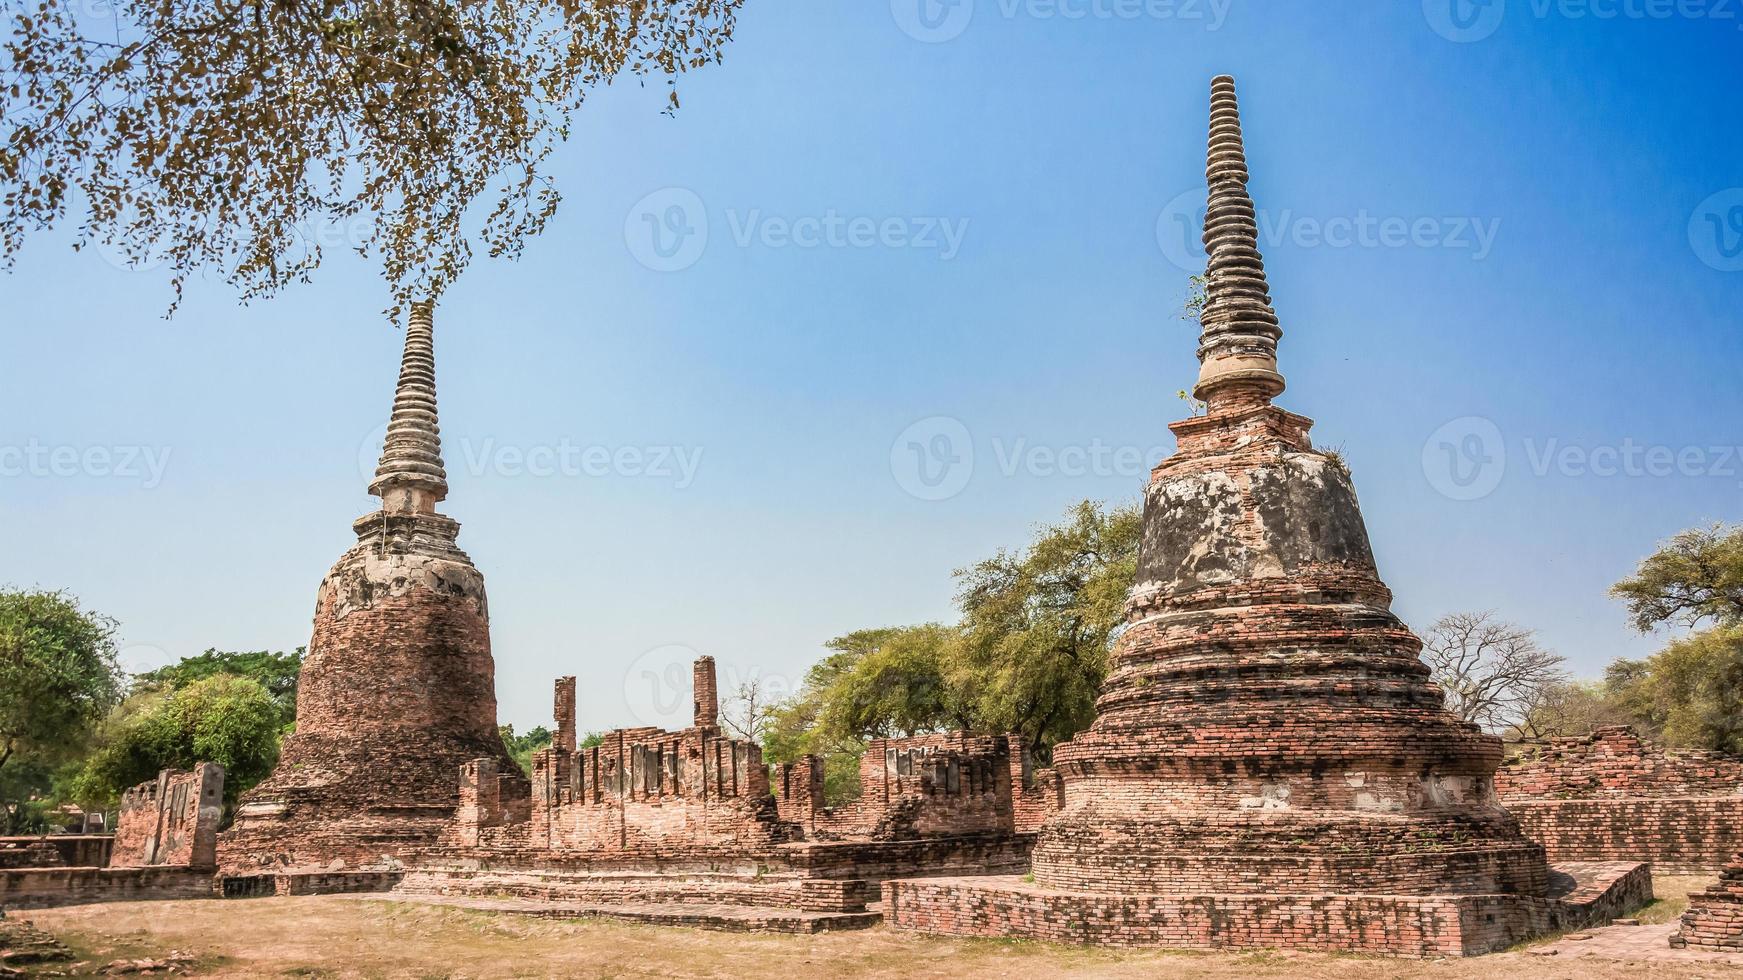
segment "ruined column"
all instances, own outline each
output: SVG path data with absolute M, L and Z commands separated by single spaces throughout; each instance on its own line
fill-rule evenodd
M 701 728 L 713 728 L 718 726 L 719 707 L 715 661 L 711 656 L 701 656 L 693 663 L 693 726 Z
M 558 679 L 555 684 L 554 713 L 556 731 L 553 741 L 553 748 L 568 754 L 574 754 L 578 745 L 576 722 L 577 677 L 567 676 Z

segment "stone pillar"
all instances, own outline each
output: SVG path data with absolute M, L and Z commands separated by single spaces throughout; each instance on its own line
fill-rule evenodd
M 576 710 L 577 678 L 573 676 L 558 678 L 555 685 L 554 710 L 556 729 L 553 741 L 553 748 L 572 755 L 577 749 Z
M 693 667 L 693 726 L 710 728 L 718 726 L 719 705 L 715 663 L 711 656 L 702 656 L 695 661 Z

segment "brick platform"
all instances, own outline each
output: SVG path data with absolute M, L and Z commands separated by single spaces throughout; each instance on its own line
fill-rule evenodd
M 1557 898 L 1504 895 L 1199 894 L 1119 895 L 1051 889 L 1017 878 L 891 880 L 885 886 L 884 914 L 891 927 L 934 934 L 964 936 L 1015 936 L 1067 943 L 1118 946 L 1163 946 L 1208 950 L 1279 948 L 1429 957 L 1474 955 L 1497 951 L 1546 931 L 1584 927 L 1650 901 L 1651 883 L 1648 865 L 1575 865 L 1563 872 L 1583 874 L 1586 883 Z
M 1662 750 L 1625 727 L 1608 727 L 1584 736 L 1557 738 L 1532 747 L 1497 771 L 1497 792 L 1505 808 L 1518 819 L 1527 836 L 1543 844 L 1551 861 L 1629 860 L 1651 862 L 1660 873 L 1715 874 L 1743 844 L 1743 761 L 1719 753 Z

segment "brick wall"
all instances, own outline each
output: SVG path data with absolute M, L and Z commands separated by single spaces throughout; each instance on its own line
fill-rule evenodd
M 1010 739 L 953 732 L 871 740 L 859 763 L 859 797 L 838 807 L 823 806 L 822 762 L 811 755 L 779 769 L 776 781 L 781 791 L 778 808 L 781 818 L 801 827 L 808 839 L 827 840 L 873 839 L 886 840 L 936 835 L 1015 831 Z
M 1625 727 L 1608 727 L 1585 736 L 1557 738 L 1533 747 L 1497 771 L 1497 794 L 1528 836 L 1542 843 L 1552 861 L 1626 860 L 1649 861 L 1662 871 L 1704 873 L 1716 871 L 1743 845 L 1743 761 L 1717 753 L 1663 750 Z
M 197 868 L 216 868 L 217 828 L 223 812 L 224 769 L 215 763 L 202 763 L 192 772 L 164 770 L 156 779 L 132 788 L 123 794 L 110 863 L 115 868 L 173 866 Z

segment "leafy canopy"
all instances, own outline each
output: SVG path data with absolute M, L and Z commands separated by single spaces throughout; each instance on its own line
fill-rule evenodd
M 299 647 L 292 653 L 266 651 L 228 652 L 209 648 L 204 653 L 135 677 L 135 684 L 141 688 L 157 687 L 182 688 L 200 680 L 223 674 L 250 679 L 260 684 L 274 700 L 282 728 L 294 725 L 299 675 L 306 649 Z
M 72 785 L 72 796 L 87 809 L 112 809 L 126 789 L 153 778 L 164 768 L 190 769 L 200 762 L 219 762 L 226 770 L 226 799 L 232 802 L 270 774 L 278 759 L 282 725 L 280 706 L 270 692 L 254 679 L 219 673 L 173 688 L 152 687 L 130 696 L 99 729 L 92 751 Z
M 560 197 L 545 171 L 549 155 L 570 136 L 572 116 L 592 90 L 621 78 L 674 77 L 721 60 L 743 0 L 518 0 L 514 2 L 407 0 L 115 0 L 112 18 L 74 0 L 0 0 L 0 13 L 11 21 L 0 94 L 0 264 L 11 266 L 29 233 L 55 226 L 77 211 L 79 242 L 104 244 L 134 265 L 166 264 L 179 305 L 183 284 L 197 272 L 226 280 L 247 302 L 308 278 L 323 260 L 321 222 L 345 227 L 348 247 L 379 260 L 398 315 L 412 299 L 435 299 L 470 262 L 476 245 L 492 256 L 516 257 L 554 214 Z
M 1635 574 L 1612 587 L 1611 594 L 1626 602 L 1633 627 L 1644 633 L 1664 624 L 1694 626 L 1709 621 L 1722 625 L 1743 624 L 1743 526 L 1728 527 L 1716 524 L 1681 532 L 1641 563 Z
M 115 621 L 81 609 L 76 599 L 64 593 L 35 591 L 0 591 L 0 772 L 16 760 L 33 759 L 44 765 L 66 760 L 121 696 L 123 674 L 116 660 Z
M 852 795 L 858 758 L 866 739 L 962 728 L 985 732 L 1019 732 L 1040 756 L 1089 725 L 1135 571 L 1141 520 L 1136 506 L 1105 507 L 1086 501 L 1071 509 L 1062 522 L 1040 528 L 1026 549 L 1000 553 L 958 573 L 960 622 L 866 629 L 832 639 L 829 654 L 809 671 L 797 695 L 772 709 L 763 737 L 766 757 L 779 763 L 814 753 L 826 760 L 825 796 L 836 801 Z

